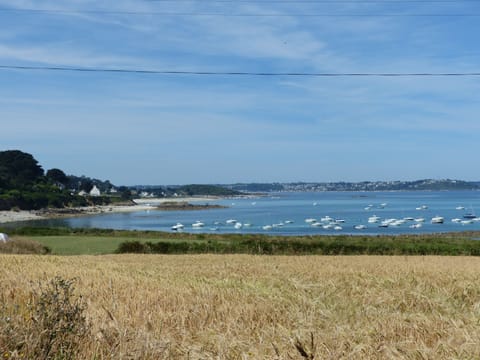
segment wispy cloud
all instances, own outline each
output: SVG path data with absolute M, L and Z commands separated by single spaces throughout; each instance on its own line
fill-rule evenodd
M 0 44 L 0 59 L 18 61 L 30 63 L 38 63 L 52 65 L 79 66 L 85 67 L 108 66 L 138 66 L 143 60 L 127 56 L 110 54 L 101 54 L 97 51 L 84 49 L 85 50 L 77 49 L 73 44 L 45 44 L 41 46 L 26 45 L 20 46 L 5 44 Z
M 40 152 L 54 167 L 71 166 L 71 158 L 87 175 L 117 178 L 116 182 L 172 182 L 261 180 L 336 180 L 385 178 L 445 175 L 455 171 L 455 177 L 462 177 L 458 163 L 465 146 L 475 146 L 473 135 L 480 130 L 478 120 L 480 86 L 476 78 L 352 78 L 185 76 L 48 72 L 25 72 L 0 70 L 0 118 L 10 120 L 2 124 L 2 134 L 9 139 L 5 144 Z M 414 12 L 423 8 L 404 4 L 243 3 L 114 1 L 73 0 L 67 1 L 0 0 L 0 6 L 20 9 L 37 8 L 64 10 L 148 12 L 152 15 L 114 14 L 87 12 L 56 13 L 0 12 L 0 63 L 55 66 L 145 68 L 164 70 L 306 72 L 430 72 L 477 71 L 480 55 L 473 40 L 479 26 L 470 19 L 385 17 L 297 17 L 293 14 L 336 13 Z M 283 16 L 164 16 L 160 12 L 274 14 Z M 152 163 L 168 165 L 170 178 L 152 174 Z M 446 160 L 439 171 L 430 158 L 439 155 Z M 60 149 L 69 155 L 55 160 L 56 150 Z M 206 162 L 218 164 L 206 174 L 204 170 Z M 425 2 L 423 10 L 438 10 Z M 137 171 L 125 174 L 125 165 Z M 123 160 L 105 165 L 113 157 Z M 465 166 L 464 174 L 473 167 Z M 90 158 L 98 159 L 99 167 Z

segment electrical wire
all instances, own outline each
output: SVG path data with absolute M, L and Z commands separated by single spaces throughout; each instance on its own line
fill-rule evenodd
M 203 4 L 226 3 L 240 3 L 271 4 L 296 3 L 325 4 L 340 4 L 344 3 L 349 4 L 356 4 L 360 5 L 368 3 L 376 3 L 387 4 L 391 3 L 395 4 L 404 3 L 473 3 L 479 3 L 479 0 L 360 0 L 362 1 L 356 0 L 207 0 L 167 0 L 143 0 L 147 2 L 186 2 Z
M 106 68 L 92 68 L 70 67 L 46 66 L 3 65 L 0 65 L 0 70 L 38 71 L 52 71 L 73 72 L 96 73 L 126 73 L 151 75 L 155 74 L 160 75 L 188 75 L 211 76 L 243 76 L 288 77 L 451 77 L 455 76 L 462 77 L 473 77 L 480 76 L 480 72 L 410 72 L 406 73 L 392 72 L 370 72 L 366 73 L 348 72 L 331 73 L 311 72 L 266 72 L 232 71 L 188 71 L 166 70 L 136 69 Z
M 192 12 L 159 12 L 155 11 L 151 12 L 125 11 L 97 10 L 71 10 L 49 9 L 20 9 L 0 8 L 0 12 L 20 12 L 41 13 L 64 14 L 102 14 L 125 15 L 158 16 L 201 17 L 205 16 L 210 17 L 220 16 L 225 17 L 479 17 L 480 13 L 439 13 L 435 14 L 427 13 L 417 14 L 413 13 L 395 14 L 396 13 L 384 14 L 379 13 L 375 14 L 359 13 L 299 13 L 226 13 L 214 12 L 210 13 Z

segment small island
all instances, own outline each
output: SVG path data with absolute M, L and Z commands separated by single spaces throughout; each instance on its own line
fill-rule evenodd
M 169 211 L 196 210 L 202 210 L 217 209 L 226 208 L 226 206 L 215 204 L 211 204 L 207 203 L 203 204 L 193 204 L 186 201 L 167 201 L 160 204 L 156 207 L 159 210 Z

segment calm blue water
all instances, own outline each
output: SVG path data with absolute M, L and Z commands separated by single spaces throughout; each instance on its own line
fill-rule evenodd
M 453 223 L 452 218 L 463 218 L 464 214 L 478 209 L 480 216 L 480 192 L 472 191 L 452 191 L 436 192 L 426 191 L 424 192 L 337 192 L 293 193 L 275 193 L 270 196 L 251 199 L 218 200 L 213 203 L 229 206 L 225 209 L 219 209 L 188 211 L 160 211 L 154 210 L 128 213 L 106 214 L 85 217 L 33 222 L 38 225 L 135 230 L 144 230 L 171 231 L 171 227 L 180 221 L 185 227 L 183 231 L 201 233 L 261 233 L 285 235 L 348 234 L 386 234 L 425 233 L 480 230 L 480 221 L 469 224 Z M 390 219 L 403 219 L 409 217 L 426 219 L 420 228 L 410 228 L 417 221 L 409 220 L 397 226 L 379 227 L 379 223 L 369 223 L 368 218 L 374 215 L 380 216 L 381 220 Z M 319 220 L 327 216 L 345 221 L 337 224 L 343 229 L 325 229 L 321 226 L 315 227 L 305 221 L 308 217 Z M 240 229 L 235 229 L 233 224 L 226 223 L 230 218 L 243 224 L 250 223 L 250 227 L 244 226 Z M 438 215 L 445 218 L 444 224 L 430 224 L 431 218 Z M 206 225 L 198 229 L 191 227 L 195 221 L 201 221 Z M 284 224 L 265 231 L 264 225 Z M 362 224 L 367 228 L 359 231 L 353 227 Z M 456 210 L 460 206 L 464 206 L 466 210 Z M 421 210 L 416 209 L 423 206 L 428 208 Z M 287 219 L 293 223 L 286 223 Z

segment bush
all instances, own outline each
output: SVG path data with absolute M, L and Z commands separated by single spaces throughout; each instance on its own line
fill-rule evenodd
M 120 244 L 117 250 L 117 253 L 146 253 L 150 252 L 150 248 L 148 244 L 142 243 L 138 241 L 127 241 Z
M 24 239 L 14 239 L 16 240 L 11 240 L 4 243 L 0 243 L 0 253 L 9 254 L 49 254 L 51 251 L 51 249 L 35 241 Z
M 32 291 L 30 303 L 26 306 L 17 305 L 10 309 L 3 305 L 2 313 L 0 319 L 0 355 L 4 358 L 17 358 L 46 360 L 51 359 L 74 359 L 82 343 L 90 338 L 90 327 L 86 320 L 84 313 L 86 306 L 82 298 L 74 295 L 74 280 L 66 280 L 59 277 L 55 277 L 45 285 L 41 285 Z

